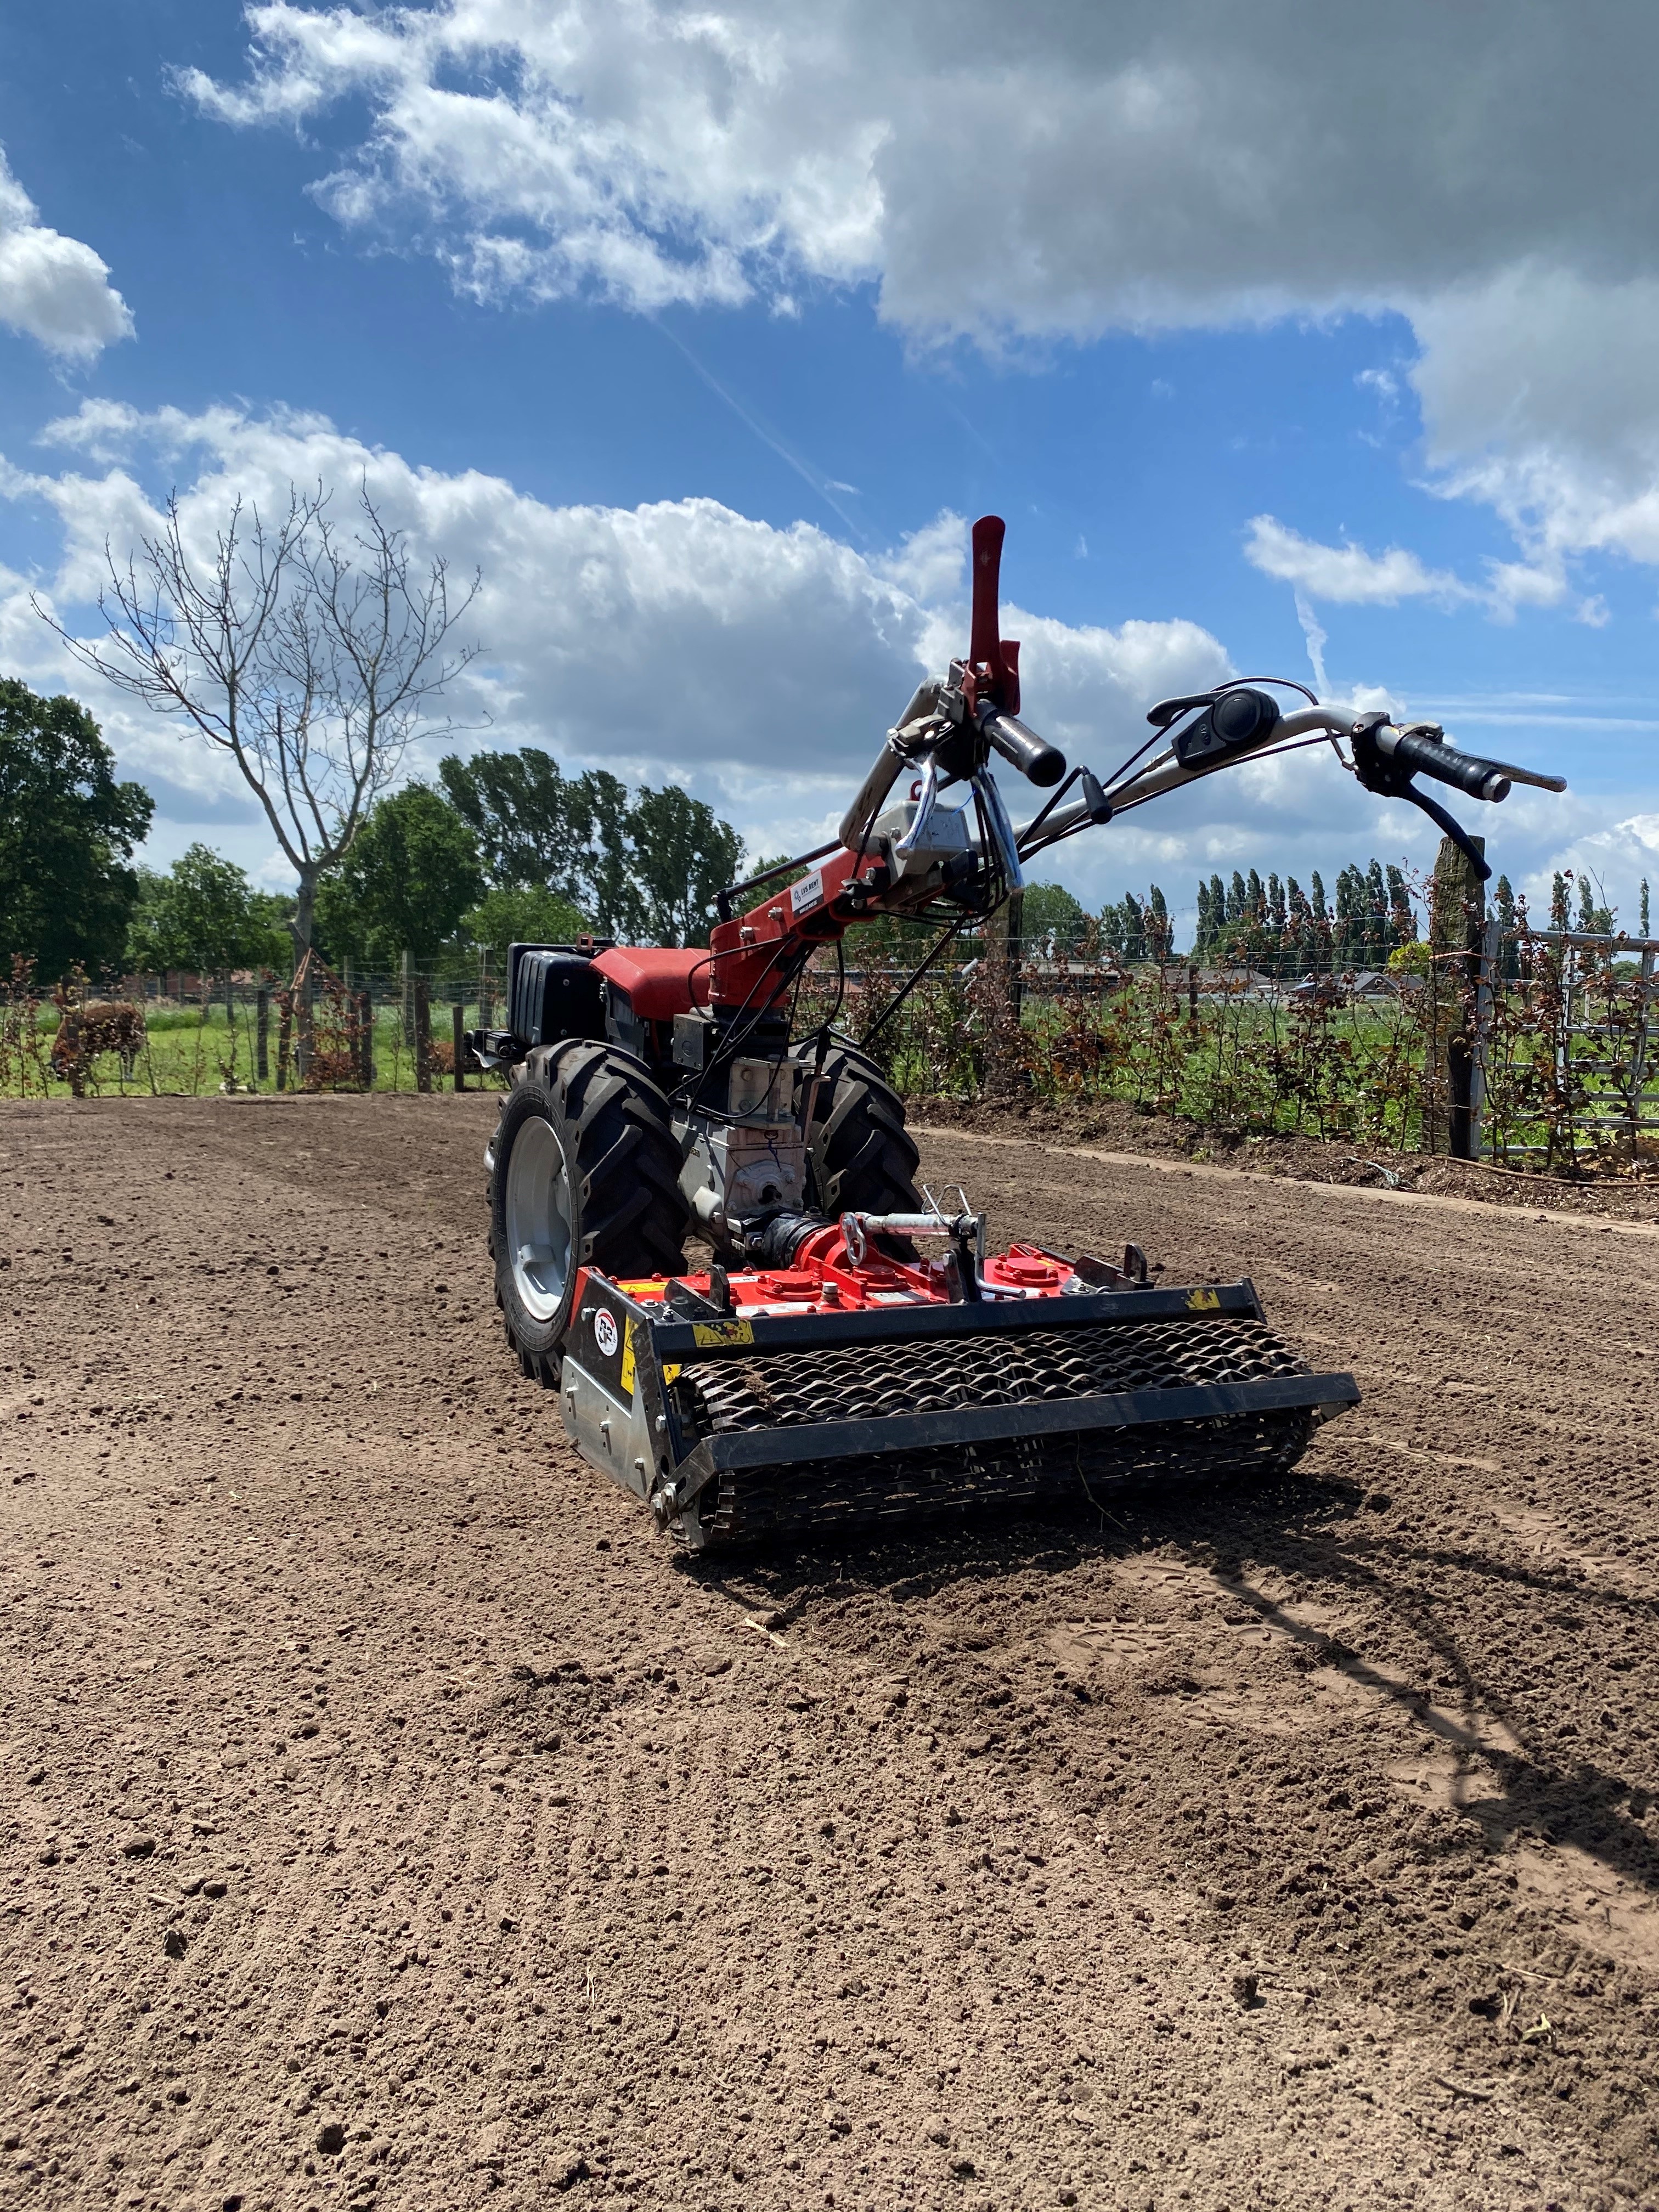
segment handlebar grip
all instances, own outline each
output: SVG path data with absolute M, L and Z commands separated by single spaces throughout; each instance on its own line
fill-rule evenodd
M 994 712 L 983 717 L 981 727 L 994 749 L 1037 787 L 1047 787 L 1060 782 L 1066 772 L 1065 755 L 1011 714 Z
M 1506 798 L 1511 787 L 1510 778 L 1502 765 L 1406 732 L 1387 730 L 1377 732 L 1377 751 L 1394 758 L 1413 772 L 1423 774 L 1480 799 L 1495 802 Z

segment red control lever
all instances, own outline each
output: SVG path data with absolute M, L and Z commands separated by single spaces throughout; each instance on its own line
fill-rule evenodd
M 973 592 L 969 659 L 975 666 L 990 669 L 990 684 L 981 689 L 981 695 L 1006 714 L 1018 714 L 1020 702 L 1017 641 L 1001 640 L 1000 634 L 1000 562 L 1006 527 L 1003 519 L 991 514 L 979 519 L 972 526 Z

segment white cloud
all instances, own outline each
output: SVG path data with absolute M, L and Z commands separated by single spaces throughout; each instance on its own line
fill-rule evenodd
M 348 495 L 361 477 L 419 549 L 485 574 L 474 628 L 486 651 L 450 702 L 459 721 L 491 720 L 470 743 L 544 745 L 568 768 L 605 766 L 632 780 L 684 780 L 738 823 L 754 852 L 803 849 L 827 834 L 920 672 L 939 670 L 964 641 L 963 521 L 949 514 L 920 527 L 889 556 L 868 559 L 804 523 L 781 530 L 703 499 L 618 508 L 549 506 L 481 471 L 446 474 L 358 443 L 319 416 L 132 410 L 92 401 L 44 433 L 42 443 L 74 461 L 53 471 L 0 465 L 0 495 L 46 501 L 63 529 L 57 568 L 33 582 L 87 635 L 107 536 L 118 556 L 155 520 L 162 490 L 177 478 L 186 529 L 204 546 L 237 491 L 268 505 L 284 501 L 289 482 L 329 481 Z M 1239 866 L 1331 871 L 1350 858 L 1431 859 L 1437 834 L 1409 807 L 1373 800 L 1324 753 L 1311 750 L 1229 771 L 1079 839 L 1039 866 L 1094 903 L 1155 878 L 1183 905 L 1199 873 Z M 1158 696 L 1210 684 L 1230 671 L 1223 645 L 1182 618 L 1081 629 L 1010 605 L 1003 627 L 1021 639 L 1027 716 L 1073 756 L 1105 772 L 1147 736 L 1145 710 Z M 270 847 L 225 763 L 168 724 L 97 692 L 27 605 L 29 581 L 0 569 L 0 659 L 37 687 L 76 692 L 98 714 L 125 767 L 159 792 L 155 849 L 164 859 L 202 835 L 258 871 Z M 1534 888 L 1557 866 L 1592 864 L 1632 914 L 1637 875 L 1653 867 L 1638 803 L 1517 793 L 1502 810 L 1478 809 L 1495 865 Z M 1580 724 L 1568 699 L 1466 701 L 1470 738 L 1487 722 Z M 431 739 L 410 763 L 428 773 L 447 741 Z M 1030 795 L 1010 776 L 1004 784 L 1017 815 Z M 1004 573 L 1018 580 L 1020 541 L 1014 532 Z M 1455 735 L 1457 702 L 1437 708 Z M 1358 703 L 1387 703 L 1348 684 Z
M 380 12 L 267 0 L 246 9 L 253 44 L 241 84 L 182 71 L 183 91 L 228 124 L 307 126 L 366 108 L 368 130 L 313 188 L 343 225 L 391 234 L 436 256 L 473 295 L 597 294 L 647 312 L 672 301 L 727 306 L 758 295 L 789 313 L 811 283 L 877 284 L 882 314 L 915 339 L 1018 340 L 1393 311 L 1410 318 L 1422 350 L 1412 372 L 1442 489 L 1492 504 L 1521 538 L 1524 567 L 1567 596 L 1566 562 L 1596 550 L 1659 562 L 1659 398 L 1647 368 L 1659 333 L 1659 160 L 1648 111 L 1659 60 L 1659 12 L 1637 0 L 1576 10 L 1532 4 L 1498 13 L 1407 0 L 1363 16 L 1312 0 L 1244 9 L 1228 0 L 1065 0 L 1039 11 L 967 0 L 948 10 L 823 0 L 440 0 Z M 1468 595 L 1502 610 L 1539 599 L 1492 583 Z M 1391 405 L 1386 370 L 1367 386 Z
M 1261 573 L 1291 584 L 1316 669 L 1326 637 L 1311 616 L 1310 602 L 1394 606 L 1404 599 L 1422 599 L 1448 608 L 1480 605 L 1495 621 L 1511 622 L 1521 607 L 1555 607 L 1571 596 L 1566 565 L 1559 547 L 1539 545 L 1531 562 L 1487 562 L 1485 584 L 1471 585 L 1449 571 L 1430 568 L 1410 550 L 1394 546 L 1376 556 L 1351 542 L 1337 546 L 1306 538 L 1268 514 L 1252 518 L 1245 556 Z M 1601 628 L 1609 617 L 1604 602 L 1596 596 L 1578 599 L 1573 617 L 1590 627 Z
M 76 362 L 90 362 L 107 345 L 132 334 L 132 319 L 121 296 L 110 283 L 107 266 L 90 247 L 40 222 L 39 212 L 0 153 L 0 323 L 33 338 L 62 360 Z
M 451 701 L 459 722 L 489 721 L 488 743 L 544 744 L 569 766 L 603 765 L 632 778 L 685 780 L 727 807 L 757 849 L 817 842 L 836 818 L 921 673 L 939 670 L 965 641 L 962 520 L 947 514 L 921 527 L 888 557 L 869 559 L 803 522 L 781 530 L 702 498 L 619 508 L 549 506 L 477 471 L 447 475 L 363 446 L 317 416 L 132 410 L 92 401 L 44 433 L 45 445 L 97 464 L 31 472 L 0 464 L 0 492 L 46 502 L 62 524 L 63 551 L 43 590 L 87 634 L 108 538 L 118 556 L 153 524 L 162 487 L 178 474 L 185 531 L 204 548 L 237 491 L 268 507 L 285 502 L 290 480 L 352 488 L 364 476 L 384 512 L 422 549 L 485 577 L 471 625 L 485 650 Z M 1027 709 L 1036 724 L 1103 769 L 1146 732 L 1140 716 L 1155 696 L 1216 679 L 1228 666 L 1224 649 L 1199 626 L 1182 620 L 1083 629 L 1011 611 L 1008 626 L 1024 639 Z M 216 766 L 185 740 L 99 697 L 127 758 L 199 792 L 234 793 Z M 24 617 L 22 585 L 0 579 L 0 634 L 21 673 L 85 690 L 48 630 Z
M 798 275 L 881 280 L 886 312 L 911 329 L 1063 332 L 1185 323 L 1426 296 L 1534 255 L 1614 275 L 1645 265 L 1651 251 L 1656 172 L 1644 125 L 1659 27 L 1636 0 L 1571 21 L 1534 7 L 1495 20 L 1407 0 L 1362 23 L 1311 0 L 1243 11 L 1225 0 L 1085 0 L 1012 14 L 995 0 L 963 0 L 945 16 L 853 0 L 727 0 L 719 10 L 673 0 L 447 0 L 376 14 L 266 0 L 246 9 L 253 54 L 240 87 L 184 71 L 183 89 L 228 123 L 312 123 L 349 97 L 367 103 L 370 132 L 320 189 L 347 223 L 414 210 L 461 270 L 497 260 L 497 282 L 558 289 L 588 281 L 635 304 L 788 288 Z M 939 118 L 966 157 L 939 158 Z
M 1374 556 L 1352 543 L 1335 547 L 1307 539 L 1272 516 L 1261 514 L 1251 520 L 1246 553 L 1252 564 L 1268 576 L 1291 583 L 1310 599 L 1344 604 L 1396 605 L 1403 599 L 1428 598 L 1449 605 L 1480 596 L 1448 572 L 1427 568 L 1416 555 L 1397 546 Z

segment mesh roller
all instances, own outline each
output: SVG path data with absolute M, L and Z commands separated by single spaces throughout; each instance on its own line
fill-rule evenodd
M 1231 1318 L 1095 1325 L 997 1336 L 971 1336 L 686 1363 L 674 1388 L 686 1425 L 702 1436 L 979 1407 L 1002 1406 L 1307 1373 L 1307 1365 L 1267 1323 Z M 708 1536 L 719 1539 L 884 1523 L 982 1503 L 1091 1502 L 1115 1489 L 1173 1481 L 1272 1478 L 1292 1467 L 1306 1448 L 1313 1422 L 1307 1408 L 1294 1408 L 939 1448 L 860 1455 L 813 1465 L 721 1471 L 717 1496 L 703 1495 L 701 1519 Z

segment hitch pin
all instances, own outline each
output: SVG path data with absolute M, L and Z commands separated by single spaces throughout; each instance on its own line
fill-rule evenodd
M 953 1191 L 960 1209 L 955 1215 L 947 1215 L 930 1189 L 924 1186 L 922 1193 L 931 1211 L 925 1212 L 896 1212 L 880 1214 L 849 1211 L 842 1214 L 840 1225 L 848 1257 L 855 1267 L 863 1264 L 868 1254 L 868 1238 L 872 1234 L 946 1237 L 961 1243 L 972 1237 L 976 1260 L 982 1267 L 987 1251 L 987 1215 L 974 1212 L 963 1189 L 958 1184 Z

